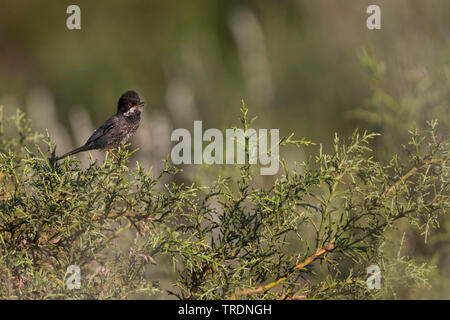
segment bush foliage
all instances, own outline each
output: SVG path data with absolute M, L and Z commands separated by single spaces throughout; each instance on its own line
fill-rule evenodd
M 0 117 L 0 297 L 10 299 L 80 299 L 153 298 L 168 294 L 184 299 L 265 299 L 394 298 L 399 286 L 425 287 L 432 267 L 430 262 L 421 263 L 401 254 L 388 254 L 389 232 L 402 219 L 422 232 L 425 242 L 432 228 L 439 227 L 439 217 L 449 209 L 449 138 L 438 138 L 436 121 L 431 121 L 427 130 L 411 129 L 409 142 L 401 153 L 392 155 L 390 162 L 383 163 L 374 159 L 370 144 L 377 134 L 356 131 L 349 139 L 334 138 L 334 151 L 329 154 L 307 141 L 281 138 L 280 147 L 292 144 L 307 149 L 308 160 L 290 169 L 281 158 L 283 171 L 269 187 L 259 185 L 255 178 L 259 171 L 254 165 L 236 165 L 235 174 L 229 177 L 217 176 L 210 186 L 177 182 L 173 178 L 180 170 L 167 162 L 163 171 L 155 175 L 138 164 L 132 169 L 129 164 L 132 151 L 119 151 L 120 163 L 107 156 L 102 163 L 92 161 L 85 170 L 74 157 L 55 164 L 53 141 L 32 131 L 30 122 L 21 111 L 10 117 Z M 368 265 L 380 266 L 382 286 L 380 290 L 372 290 L 366 285 Z M 81 268 L 81 289 L 67 289 L 67 267 L 74 264 Z M 244 129 L 248 126 L 247 109 L 243 105 L 241 121 Z

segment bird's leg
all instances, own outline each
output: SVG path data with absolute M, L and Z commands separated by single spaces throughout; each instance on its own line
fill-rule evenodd
M 107 151 L 109 153 L 118 160 L 119 160 L 119 157 L 114 154 L 109 148 Z

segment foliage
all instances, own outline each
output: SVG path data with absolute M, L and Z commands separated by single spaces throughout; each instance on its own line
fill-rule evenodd
M 431 229 L 438 227 L 438 217 L 449 210 L 449 139 L 437 139 L 437 121 L 431 121 L 427 130 L 411 129 L 409 144 L 405 146 L 405 155 L 395 154 L 388 163 L 381 163 L 372 156 L 370 144 L 377 134 L 355 131 L 349 139 L 344 140 L 335 135 L 333 153 L 327 154 L 319 146 L 317 154 L 291 169 L 281 160 L 284 171 L 269 188 L 258 186 L 254 179 L 258 169 L 248 164 L 236 166 L 237 178 L 218 176 L 212 186 L 178 183 L 169 180 L 180 171 L 166 162 L 165 169 L 156 176 L 138 164 L 133 170 L 127 165 L 132 153 L 125 150 L 119 152 L 120 163 L 107 156 L 102 163 L 92 162 L 86 170 L 80 169 L 77 160 L 71 158 L 59 163 L 52 162 L 54 146 L 49 136 L 44 139 L 49 149 L 45 152 L 36 144 L 41 138 L 30 129 L 30 123 L 20 111 L 13 117 L 0 119 L 0 294 L 4 298 L 35 299 L 87 298 L 102 299 L 143 297 L 150 298 L 164 292 L 186 299 L 232 299 L 375 298 L 395 296 L 395 282 L 405 280 L 409 286 L 426 285 L 429 266 L 400 255 L 391 258 L 383 249 L 388 240 L 387 235 L 400 219 L 418 228 L 426 239 Z M 366 267 L 377 264 L 381 269 L 383 290 L 369 290 L 366 285 Z M 82 277 L 81 290 L 69 290 L 66 285 L 66 270 L 69 265 L 79 265 Z M 173 272 L 171 284 L 163 285 L 151 271 L 167 272 L 167 260 L 171 261 Z M 280 145 L 310 145 L 308 141 L 281 138 Z M 244 104 L 241 119 L 244 129 L 248 127 L 247 110 Z
M 370 76 L 371 94 L 363 107 L 354 110 L 348 113 L 349 116 L 360 120 L 359 125 L 382 134 L 374 145 L 374 151 L 378 158 L 384 161 L 389 160 L 393 154 L 398 152 L 399 147 L 409 141 L 408 129 L 414 127 L 424 130 L 429 126 L 426 119 L 439 119 L 439 132 L 448 135 L 450 122 L 448 102 L 450 78 L 450 69 L 448 64 L 437 61 L 434 67 L 413 66 L 406 71 L 404 75 L 400 75 L 382 60 L 376 59 L 371 52 L 363 50 L 360 57 Z M 406 223 L 390 233 L 389 238 L 398 238 L 404 233 L 405 239 L 402 251 L 406 254 L 413 254 L 415 259 L 421 261 L 433 261 L 436 267 L 429 273 L 431 282 L 432 290 L 410 290 L 405 286 L 396 294 L 404 298 L 413 296 L 417 298 L 448 298 L 450 275 L 448 265 L 450 250 L 448 239 L 450 227 L 450 217 L 446 215 L 439 218 L 438 222 L 441 227 L 434 232 L 425 246 L 418 231 Z M 395 256 L 394 250 L 388 254 Z M 437 139 L 444 139 L 438 135 Z
M 402 88 L 400 94 L 393 89 L 388 87 L 386 63 L 375 58 L 373 54 L 364 49 L 360 55 L 361 64 L 366 68 L 369 75 L 372 94 L 366 102 L 366 106 L 352 110 L 348 115 L 352 118 L 361 120 L 371 128 L 382 134 L 381 140 L 384 151 L 392 152 L 398 149 L 398 143 L 406 141 L 408 132 L 412 127 L 425 128 L 429 119 L 440 119 L 440 131 L 446 132 L 449 130 L 450 119 L 448 111 L 448 102 L 450 78 L 450 68 L 446 65 L 440 66 L 440 72 L 432 73 L 424 68 L 412 68 L 404 77 L 403 82 L 407 82 L 407 88 Z

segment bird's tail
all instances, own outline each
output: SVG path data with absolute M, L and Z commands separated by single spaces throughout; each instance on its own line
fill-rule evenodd
M 80 152 L 91 150 L 93 148 L 87 145 L 83 145 L 83 146 L 77 148 L 61 156 L 57 157 L 56 156 L 56 161 L 58 161 L 68 156 L 70 156 L 76 154 Z

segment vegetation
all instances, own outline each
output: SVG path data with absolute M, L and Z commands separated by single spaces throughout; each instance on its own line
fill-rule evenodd
M 296 145 L 308 149 L 308 160 L 291 168 L 281 159 L 283 171 L 270 187 L 260 186 L 255 178 L 259 171 L 252 165 L 237 165 L 234 177 L 217 177 L 212 185 L 187 184 L 169 179 L 180 171 L 166 161 L 164 171 L 155 175 L 138 164 L 133 169 L 128 165 L 132 151 L 119 151 L 120 162 L 107 156 L 103 162 L 92 161 L 86 169 L 81 169 L 73 157 L 60 163 L 54 163 L 54 144 L 49 136 L 45 137 L 46 152 L 37 144 L 43 137 L 32 131 L 26 115 L 19 110 L 13 117 L 0 117 L 0 296 L 7 299 L 120 298 L 151 298 L 167 293 L 185 299 L 274 299 L 393 298 L 402 286 L 426 287 L 433 267 L 430 261 L 418 262 L 402 254 L 401 243 L 394 242 L 389 233 L 401 220 L 419 229 L 426 243 L 431 229 L 439 227 L 439 218 L 449 210 L 449 138 L 439 138 L 437 121 L 429 121 L 427 130 L 411 129 L 409 143 L 386 163 L 376 160 L 370 145 L 378 134 L 355 131 L 348 140 L 335 136 L 333 152 L 329 153 L 308 141 L 282 137 L 279 146 Z M 81 267 L 81 290 L 67 288 L 66 270 L 71 264 Z M 371 290 L 366 285 L 368 265 L 377 265 L 381 270 L 381 290 Z M 241 123 L 244 129 L 248 126 L 247 110 L 244 104 L 241 110 Z M 160 276 L 169 274 L 171 282 L 163 283 L 150 270 L 158 270 Z
M 381 2 L 381 30 L 366 29 L 367 8 L 373 1 L 114 1 L 76 1 L 81 10 L 81 30 L 66 29 L 67 3 L 60 1 L 27 1 L 3 0 L 0 23 L 0 101 L 3 106 L 0 130 L 0 298 L 14 299 L 109 298 L 177 298 L 171 292 L 183 298 L 284 298 L 288 299 L 353 298 L 450 299 L 450 218 L 448 214 L 448 153 L 450 78 L 449 0 Z M 304 137 L 321 144 L 308 144 L 292 137 L 283 141 L 281 170 L 277 176 L 260 176 L 257 166 L 188 165 L 176 167 L 162 161 L 171 151 L 170 133 L 177 128 L 190 128 L 194 120 L 202 119 L 205 128 L 230 128 L 238 117 L 237 103 L 243 97 L 258 121 L 252 127 L 280 128 L 280 135 Z M 50 160 L 56 144 L 58 155 L 80 145 L 112 113 L 121 93 L 133 88 L 148 104 L 130 150 L 139 149 L 138 153 L 120 152 L 121 164 L 101 152 L 83 153 L 54 165 Z M 381 268 L 381 290 L 369 290 L 366 285 L 370 264 Z M 81 290 L 69 290 L 69 265 L 81 266 Z

